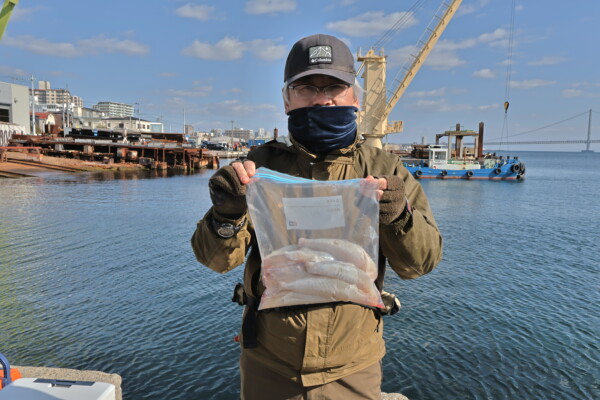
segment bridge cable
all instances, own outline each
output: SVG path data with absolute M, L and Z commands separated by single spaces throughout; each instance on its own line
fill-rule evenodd
M 550 124 L 541 127 L 526 131 L 515 134 L 506 137 L 513 137 L 522 135 L 535 132 L 544 129 L 563 123 L 581 116 L 585 115 L 589 113 L 589 110 L 588 110 L 581 113 Z M 490 141 L 496 140 L 498 139 L 490 139 Z M 499 139 L 501 140 L 504 138 L 502 137 Z

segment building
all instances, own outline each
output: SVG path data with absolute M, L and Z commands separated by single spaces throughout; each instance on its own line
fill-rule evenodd
M 105 113 L 109 117 L 134 117 L 134 106 L 127 104 L 115 102 L 99 102 L 92 107 L 99 111 Z
M 95 109 L 84 107 L 77 107 L 72 110 L 71 116 L 69 116 L 72 123 L 72 128 L 87 128 L 96 129 L 103 126 L 103 121 L 107 116 L 103 113 Z
M 247 142 L 249 139 L 254 137 L 254 132 L 253 130 L 249 130 L 238 128 L 234 128 L 236 129 L 227 130 L 224 132 L 224 136 L 227 136 L 231 138 L 238 139 L 242 141 Z
M 33 90 L 33 95 L 35 96 L 36 102 L 41 105 L 66 105 L 78 107 L 83 107 L 83 99 L 78 96 L 72 96 L 69 90 L 65 89 L 51 89 L 50 81 L 39 81 L 38 86 L 40 87 Z
M 193 135 L 194 131 L 194 129 L 192 125 L 190 125 L 186 124 L 185 126 L 184 124 L 184 133 L 186 136 L 190 136 Z
M 150 131 L 153 133 L 164 133 L 164 126 L 162 122 L 150 122 Z
M 162 132 L 162 123 L 148 121 L 135 117 L 110 117 L 106 118 L 103 118 L 99 128 L 111 130 L 124 130 L 142 132 Z
M 36 132 L 42 134 L 50 134 L 54 133 L 56 124 L 56 119 L 53 113 L 46 112 L 36 112 L 35 114 Z
M 28 134 L 31 132 L 30 104 L 29 90 L 27 86 L 11 84 L 11 83 L 0 82 L 0 124 L 1 122 L 23 126 Z

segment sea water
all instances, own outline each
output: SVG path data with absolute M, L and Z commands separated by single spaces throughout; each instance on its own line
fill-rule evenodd
M 242 268 L 220 275 L 196 262 L 189 243 L 196 223 L 211 205 L 206 183 L 214 171 L 203 170 L 194 174 L 105 172 L 80 174 L 44 173 L 32 178 L 0 180 L 0 350 L 13 364 L 94 370 L 121 374 L 124 399 L 234 399 L 239 397 L 238 346 L 233 339 L 239 330 L 242 308 L 231 302 L 232 289 L 242 278 Z M 600 399 L 599 296 L 600 220 L 600 153 L 512 152 L 527 164 L 526 179 L 522 182 L 423 180 L 423 185 L 444 239 L 444 259 L 432 273 L 414 280 L 402 281 L 389 269 L 386 275 L 386 289 L 397 294 L 403 304 L 400 313 L 384 319 L 387 354 L 383 361 L 384 375 L 383 392 L 401 392 L 412 399 Z

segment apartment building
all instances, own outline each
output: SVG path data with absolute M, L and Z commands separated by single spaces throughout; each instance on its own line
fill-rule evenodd
M 100 102 L 91 107 L 97 110 L 104 113 L 109 117 L 134 117 L 134 106 L 127 104 L 115 102 Z

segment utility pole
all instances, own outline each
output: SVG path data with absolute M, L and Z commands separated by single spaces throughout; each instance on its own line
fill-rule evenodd
M 34 77 L 35 76 L 31 75 L 31 130 L 30 134 L 35 136 L 35 102 L 34 83 Z

